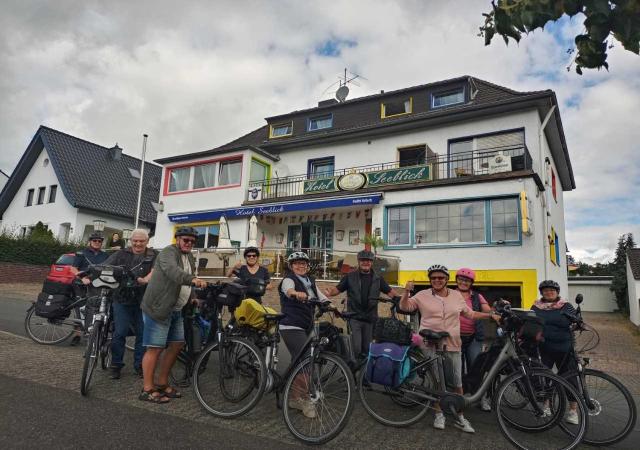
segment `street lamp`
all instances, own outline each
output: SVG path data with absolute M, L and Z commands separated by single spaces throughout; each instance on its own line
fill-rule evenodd
M 131 229 L 123 229 L 122 231 L 122 235 L 125 241 L 125 245 L 128 246 L 130 237 L 131 237 L 132 231 Z
M 96 220 L 93 220 L 93 227 L 95 231 L 99 231 L 100 232 L 104 231 L 106 221 L 98 219 L 94 219 Z

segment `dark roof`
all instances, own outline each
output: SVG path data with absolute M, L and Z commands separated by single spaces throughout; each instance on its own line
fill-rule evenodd
M 640 248 L 634 248 L 628 250 L 627 254 L 631 268 L 634 279 L 640 280 Z
M 69 203 L 74 207 L 88 209 L 126 218 L 134 219 L 138 193 L 139 179 L 131 175 L 130 168 L 140 171 L 141 160 L 125 154 L 116 160 L 111 157 L 110 149 L 44 126 L 40 126 L 29 146 L 23 155 L 0 197 L 0 216 L 5 211 L 39 155 L 42 149 L 46 148 L 51 164 L 59 181 L 61 189 Z M 155 223 L 157 213 L 151 204 L 158 201 L 162 168 L 154 164 L 146 162 L 145 166 L 140 213 L 140 220 L 149 224 Z

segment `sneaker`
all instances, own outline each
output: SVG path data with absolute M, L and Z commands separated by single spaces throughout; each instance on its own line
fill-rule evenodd
M 467 433 L 475 433 L 475 431 L 468 420 L 462 416 L 459 416 L 457 420 L 454 422 L 454 426 L 458 428 Z
M 440 413 L 436 413 L 434 421 L 433 426 L 436 429 L 444 430 L 445 428 L 445 418 L 444 414 Z
M 114 380 L 120 379 L 121 377 L 121 368 L 119 367 L 111 367 L 110 372 L 111 370 L 111 373 L 110 378 Z
M 542 417 L 550 417 L 552 414 L 551 410 L 549 406 L 544 406 L 543 410 L 543 414 Z
M 480 408 L 481 410 L 487 412 L 491 411 L 491 402 L 489 398 L 485 396 L 481 398 Z
M 580 421 L 579 420 L 578 414 L 576 410 L 569 410 L 565 417 L 565 422 L 575 425 L 579 425 Z
M 316 418 L 316 412 L 315 407 L 311 401 L 300 398 L 295 400 L 291 400 L 289 403 L 289 408 L 296 409 L 302 411 L 303 415 L 308 418 Z

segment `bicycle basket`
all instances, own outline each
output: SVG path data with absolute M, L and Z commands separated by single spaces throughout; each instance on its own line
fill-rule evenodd
M 246 287 L 240 284 L 236 283 L 227 283 L 221 293 L 220 291 L 216 298 L 216 303 L 219 305 L 225 306 L 233 308 L 239 306 L 242 301 L 246 296 Z
M 401 345 L 410 345 L 412 342 L 412 331 L 409 325 L 399 320 L 391 318 L 378 318 L 375 323 L 373 331 L 373 337 L 376 342 L 389 342 Z

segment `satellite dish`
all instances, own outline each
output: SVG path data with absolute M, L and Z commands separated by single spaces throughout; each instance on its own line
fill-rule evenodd
M 282 163 L 280 163 L 275 170 L 276 177 L 287 177 L 290 173 L 288 166 Z
M 339 102 L 344 102 L 349 93 L 349 88 L 345 85 L 341 85 L 336 92 L 335 96 Z

